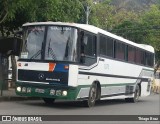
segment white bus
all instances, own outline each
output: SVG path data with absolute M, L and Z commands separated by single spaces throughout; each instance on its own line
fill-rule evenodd
M 33 23 L 27 23 L 23 25 L 23 43 L 21 51 L 21 54 L 17 63 L 17 71 L 16 94 L 24 96 L 40 97 L 48 104 L 53 103 L 55 99 L 80 100 L 84 100 L 87 106 L 94 106 L 97 100 L 106 99 L 117 99 L 121 98 L 131 102 L 137 102 L 140 96 L 146 96 L 150 94 L 152 76 L 154 76 L 153 72 L 154 58 L 154 48 L 151 46 L 135 43 L 123 38 L 91 25 L 71 23 L 55 22 L 35 22 Z

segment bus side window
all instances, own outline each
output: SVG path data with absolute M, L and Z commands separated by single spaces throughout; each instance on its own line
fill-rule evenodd
M 96 36 L 92 34 L 85 32 L 83 32 L 81 36 L 82 37 L 81 40 L 81 60 L 80 58 L 81 63 L 88 65 L 90 65 L 94 63 L 95 63 L 96 59 Z

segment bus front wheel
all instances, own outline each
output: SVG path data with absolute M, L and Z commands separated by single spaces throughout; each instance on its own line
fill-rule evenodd
M 55 99 L 51 98 L 43 98 L 43 100 L 45 103 L 50 105 L 54 103 Z
M 97 84 L 95 83 L 94 82 L 90 88 L 89 95 L 89 97 L 87 101 L 86 100 L 87 104 L 86 102 L 87 106 L 88 107 L 93 107 L 95 104 L 97 96 Z

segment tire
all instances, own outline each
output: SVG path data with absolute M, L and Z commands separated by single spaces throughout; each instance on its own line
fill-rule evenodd
M 88 101 L 87 99 L 86 103 L 87 101 L 86 105 L 87 103 L 87 107 L 93 107 L 95 104 L 97 97 L 97 92 L 98 94 L 97 89 L 97 84 L 95 83 L 94 82 L 90 88 Z
M 139 85 L 136 85 L 135 94 L 134 92 L 134 97 L 132 98 L 126 98 L 125 100 L 126 102 L 130 102 L 135 103 L 139 101 L 140 92 L 140 88 Z
M 43 99 L 45 103 L 46 104 L 50 105 L 54 103 L 55 99 L 51 98 L 43 98 Z

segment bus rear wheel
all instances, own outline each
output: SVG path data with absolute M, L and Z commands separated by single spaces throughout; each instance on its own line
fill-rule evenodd
M 134 97 L 132 98 L 128 98 L 124 99 L 127 101 L 125 102 L 130 102 L 135 103 L 139 101 L 140 92 L 140 88 L 139 85 L 136 85 L 135 94 L 134 92 Z
M 45 103 L 46 104 L 50 105 L 54 103 L 55 99 L 51 98 L 43 98 L 43 100 Z
M 86 103 L 87 101 L 86 105 L 87 103 L 87 107 L 93 107 L 95 104 L 97 97 L 97 92 L 98 94 L 97 89 L 97 84 L 95 83 L 94 82 L 90 88 L 88 101 L 87 99 Z

